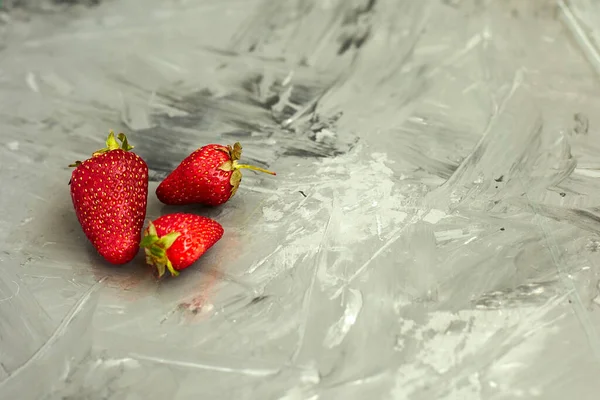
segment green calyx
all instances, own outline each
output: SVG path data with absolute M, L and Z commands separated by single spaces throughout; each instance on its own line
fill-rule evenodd
M 114 131 L 110 129 L 106 142 L 106 147 L 102 149 L 98 150 L 92 154 L 92 158 L 93 157 L 106 153 L 113 150 L 119 150 L 129 151 L 135 148 L 129 144 L 126 136 L 124 133 L 120 133 L 115 137 Z M 69 167 L 77 167 L 82 164 L 82 161 L 77 161 L 69 165 Z M 118 143 L 120 140 L 121 144 Z
M 177 232 L 172 232 L 162 237 L 158 236 L 155 225 L 150 221 L 146 234 L 140 243 L 140 247 L 144 249 L 146 256 L 146 262 L 151 265 L 157 268 L 158 278 L 161 278 L 165 273 L 167 269 L 170 272 L 171 276 L 178 276 L 179 272 L 175 270 L 167 255 L 167 251 L 181 234 Z
M 220 149 L 229 154 L 230 159 L 222 164 L 219 168 L 220 169 L 227 172 L 232 171 L 231 178 L 230 176 L 231 193 L 230 197 L 233 197 L 239 187 L 242 177 L 241 169 L 247 169 L 265 173 L 276 176 L 276 173 L 259 167 L 243 164 L 239 164 L 238 161 L 241 157 L 242 151 L 242 145 L 237 141 L 233 146 L 229 145 Z

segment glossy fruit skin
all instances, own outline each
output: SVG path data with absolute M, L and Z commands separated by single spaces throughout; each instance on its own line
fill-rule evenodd
M 226 203 L 238 190 L 242 177 L 241 169 L 248 169 L 273 175 L 277 173 L 256 166 L 240 164 L 238 162 L 242 153 L 242 145 L 238 142 L 231 146 L 225 146 L 217 144 L 209 144 L 195 151 L 183 160 L 174 171 L 165 178 L 157 188 L 156 195 L 161 202 L 168 205 L 178 205 L 201 204 L 212 206 L 216 206 Z
M 148 264 L 157 266 L 160 278 L 168 268 L 173 275 L 177 275 L 166 265 L 170 262 L 173 270 L 179 271 L 189 267 L 193 264 L 209 249 L 220 240 L 224 233 L 224 229 L 218 222 L 203 216 L 186 213 L 175 213 L 162 216 L 153 221 L 144 231 L 144 238 L 141 245 L 146 251 Z M 169 235 L 174 235 L 171 240 L 161 245 L 161 239 Z M 153 252 L 153 245 L 157 251 Z
M 219 144 L 209 144 L 193 152 L 180 163 L 175 170 L 160 183 L 156 190 L 156 195 L 161 202 L 168 205 L 178 205 L 201 204 L 212 206 L 216 206 L 227 202 L 231 196 L 232 186 L 230 182 L 233 171 L 225 171 L 218 168 L 231 159 L 227 147 Z
M 77 218 L 86 236 L 103 258 L 112 264 L 118 265 L 130 262 L 137 255 L 146 212 L 148 189 L 148 168 L 144 160 L 134 153 L 120 149 L 115 149 L 96 155 L 78 165 L 72 173 L 70 185 L 71 198 Z

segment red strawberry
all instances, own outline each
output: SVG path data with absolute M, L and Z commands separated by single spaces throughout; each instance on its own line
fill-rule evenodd
M 236 193 L 242 178 L 241 169 L 250 169 L 274 175 L 276 173 L 254 166 L 238 164 L 242 151 L 241 143 L 235 143 L 233 147 L 216 144 L 207 145 L 195 151 L 182 161 L 177 168 L 166 177 L 156 189 L 156 195 L 161 202 L 170 205 L 202 204 L 213 206 L 225 203 Z
M 93 153 L 92 157 L 83 162 L 79 161 L 69 166 L 76 167 L 69 182 L 72 200 L 78 220 L 86 236 L 102 257 L 112 264 L 124 264 L 132 260 L 138 252 L 146 210 L 148 189 L 148 168 L 144 160 L 130 150 L 134 148 L 128 144 L 126 136 L 121 133 L 117 137 L 122 143 L 121 147 L 115 138 L 114 131 L 110 131 L 105 148 Z
M 175 213 L 162 216 L 150 223 L 144 233 L 144 237 L 139 246 L 145 249 L 147 263 L 157 268 L 159 278 L 163 276 L 167 268 L 172 276 L 178 276 L 178 270 L 185 269 L 191 265 L 221 238 L 224 232 L 222 226 L 217 222 L 207 217 L 185 213 Z

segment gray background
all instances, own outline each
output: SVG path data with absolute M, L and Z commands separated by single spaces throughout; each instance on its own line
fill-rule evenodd
M 117 0 L 75 5 L 5 0 L 0 22 L 0 398 L 5 399 L 418 399 L 597 399 L 600 388 L 599 291 L 600 207 L 599 52 L 600 7 L 596 1 L 372 0 L 225 0 L 213 1 Z M 222 240 L 179 278 L 155 282 L 141 255 L 127 267 L 107 267 L 86 241 L 74 215 L 69 194 L 70 163 L 100 148 L 110 128 L 124 132 L 151 169 L 148 219 L 180 209 L 216 218 L 227 230 Z M 278 171 L 276 177 L 245 171 L 240 191 L 229 203 L 216 209 L 164 207 L 153 194 L 158 182 L 190 152 L 207 143 L 231 144 L 239 139 L 244 147 L 243 161 Z

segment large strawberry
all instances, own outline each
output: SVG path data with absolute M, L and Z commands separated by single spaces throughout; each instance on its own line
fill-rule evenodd
M 179 271 L 190 266 L 222 237 L 224 230 L 219 223 L 207 217 L 185 213 L 175 213 L 162 216 L 150 223 L 144 233 L 144 237 L 139 246 L 145 249 L 147 263 L 157 268 L 159 279 L 168 270 L 172 276 L 177 276 Z
M 110 131 L 105 148 L 93 153 L 92 157 L 82 162 L 78 161 L 70 166 L 75 168 L 69 183 L 72 200 L 78 220 L 86 236 L 102 257 L 112 264 L 123 264 L 132 260 L 138 252 L 146 211 L 148 188 L 148 167 L 144 160 L 130 150 L 134 147 L 129 145 L 126 137 L 122 132 L 118 135 L 121 145 L 116 141 L 114 131 Z
M 165 204 L 172 205 L 202 204 L 212 206 L 220 205 L 228 201 L 236 192 L 240 184 L 242 177 L 241 169 L 249 169 L 275 175 L 275 173 L 255 166 L 238 164 L 242 151 L 241 143 L 235 143 L 233 147 L 216 144 L 207 145 L 193 152 L 180 163 L 177 168 L 164 179 L 156 189 L 156 194 L 159 200 Z

